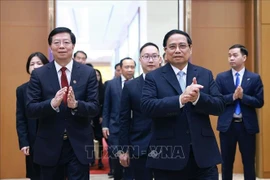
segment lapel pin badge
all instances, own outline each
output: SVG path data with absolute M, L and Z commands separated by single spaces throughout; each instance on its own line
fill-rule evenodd
M 246 80 L 249 81 L 251 79 L 249 78 Z
M 73 80 L 73 84 L 76 84 L 78 82 L 75 80 Z

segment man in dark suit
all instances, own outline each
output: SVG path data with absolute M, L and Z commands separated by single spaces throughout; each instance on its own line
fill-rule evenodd
M 120 127 L 119 120 L 120 104 L 121 92 L 125 82 L 132 79 L 134 75 L 135 67 L 136 66 L 135 61 L 128 57 L 121 60 L 120 63 L 122 74 L 121 76 L 108 81 L 105 91 L 105 96 L 103 108 L 103 119 L 102 123 L 103 131 L 103 136 L 108 139 L 109 149 L 108 151 L 112 153 L 110 156 L 114 156 L 112 160 L 113 167 L 114 171 L 114 180 L 118 180 L 122 179 L 123 175 L 123 169 L 119 162 L 117 155 L 118 148 L 119 142 L 119 131 Z M 125 179 L 129 180 L 130 176 L 129 168 L 125 168 Z
M 163 45 L 168 61 L 166 65 L 147 74 L 146 76 L 141 99 L 141 110 L 152 118 L 152 127 L 153 135 L 150 142 L 147 166 L 153 169 L 155 179 L 160 180 L 174 180 L 179 179 L 183 180 L 192 179 L 205 179 L 218 180 L 217 164 L 221 163 L 221 159 L 217 143 L 211 125 L 209 115 L 219 115 L 223 112 L 225 105 L 224 100 L 217 87 L 213 79 L 211 71 L 188 62 L 191 56 L 192 50 L 192 41 L 189 35 L 185 32 L 178 30 L 172 30 L 164 36 Z
M 152 173 L 150 169 L 145 167 L 147 158 L 147 149 L 152 135 L 151 130 L 151 125 L 152 119 L 142 114 L 140 106 L 140 101 L 142 93 L 142 90 L 144 83 L 145 74 L 158 68 L 161 62 L 161 58 L 159 54 L 159 49 L 157 45 L 150 42 L 143 45 L 140 50 L 140 61 L 143 72 L 143 74 L 135 79 L 130 81 L 125 84 L 121 97 L 121 103 L 120 120 L 119 143 L 123 152 L 120 156 L 120 164 L 125 167 L 130 166 L 132 170 L 134 175 L 134 179 L 139 180 L 152 180 L 153 178 Z
M 96 116 L 99 110 L 98 101 L 98 87 L 95 70 L 88 66 L 83 65 L 71 59 L 76 40 L 75 36 L 70 29 L 64 27 L 54 28 L 49 35 L 48 42 L 55 60 L 48 64 L 40 68 L 33 71 L 28 87 L 27 97 L 28 95 L 27 109 L 29 117 L 39 119 L 39 123 L 35 145 L 34 161 L 41 165 L 41 179 L 46 180 L 60 180 L 59 176 L 64 169 L 69 180 L 73 180 L 77 179 L 84 180 L 89 179 L 89 164 L 94 160 L 93 153 L 93 138 L 91 126 L 89 118 Z
M 86 64 L 87 56 L 87 54 L 83 51 L 80 50 L 74 53 L 74 60 L 82 64 Z
M 114 68 L 115 70 L 113 79 L 114 78 L 116 78 L 121 76 L 121 70 L 120 63 L 116 63 L 118 64 L 115 64 Z M 109 156 L 109 166 L 110 170 L 108 174 L 109 178 L 112 178 L 113 176 L 113 171 L 114 171 L 112 163 L 112 158 L 113 157 Z M 107 83 L 110 81 L 106 81 L 104 84 L 104 89 L 106 89 Z M 109 146 L 108 138 L 107 140 L 105 137 L 106 142 L 108 145 Z M 110 148 L 109 147 L 108 151 L 112 150 Z M 112 154 L 112 152 L 107 152 L 110 154 Z
M 263 86 L 262 81 L 259 75 L 249 71 L 245 68 L 245 64 L 248 54 L 248 50 L 242 45 L 236 44 L 229 48 L 228 60 L 232 69 L 217 75 L 216 81 L 220 91 L 223 95 L 226 103 L 226 110 L 219 116 L 217 129 L 220 131 L 221 152 L 223 160 L 222 167 L 222 180 L 232 180 L 233 170 L 233 166 L 235 155 L 237 141 L 241 153 L 244 170 L 244 180 L 256 180 L 255 169 L 255 159 L 256 139 L 256 135 L 259 131 L 258 121 L 256 112 L 256 108 L 260 108 L 264 105 L 263 92 Z

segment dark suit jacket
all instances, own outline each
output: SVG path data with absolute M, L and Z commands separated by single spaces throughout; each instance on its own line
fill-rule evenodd
M 258 121 L 255 108 L 260 108 L 264 105 L 263 89 L 263 85 L 260 76 L 245 69 L 245 71 L 242 80 L 241 86 L 243 89 L 243 97 L 240 101 L 240 105 L 243 118 L 243 122 L 248 133 L 254 134 L 259 132 Z M 236 88 L 234 84 L 234 78 L 232 74 L 232 70 L 228 70 L 230 71 L 223 72 L 217 75 L 216 82 L 218 86 L 221 93 L 224 97 L 226 104 L 226 108 L 224 112 L 219 116 L 217 130 L 223 132 L 227 131 L 232 121 L 234 110 L 235 112 L 235 101 L 233 101 L 233 94 Z
M 54 62 L 49 63 L 33 71 L 31 77 L 28 88 L 27 97 L 28 97 L 27 108 L 29 117 L 35 118 L 39 118 L 39 123 L 35 145 L 34 161 L 39 164 L 46 166 L 52 166 L 56 165 L 60 156 L 63 142 L 63 134 L 65 129 L 66 129 L 70 142 L 73 148 L 74 152 L 78 159 L 83 164 L 88 164 L 93 161 L 93 139 L 92 130 L 90 122 L 90 117 L 96 116 L 99 110 L 98 99 L 98 94 L 96 74 L 94 69 L 88 66 L 83 65 L 73 61 L 73 64 L 70 84 L 73 88 L 78 105 L 77 111 L 74 112 L 63 103 L 59 106 L 61 112 L 56 112 L 51 106 L 50 102 L 60 88 L 60 86 Z
M 118 138 L 120 125 L 119 122 L 120 102 L 122 87 L 121 77 L 119 77 L 109 81 L 106 85 L 105 92 L 105 96 L 103 108 L 103 116 L 102 127 L 106 127 L 109 128 L 110 136 L 109 135 L 109 140 L 111 145 L 118 145 L 119 143 Z
M 30 146 L 30 150 L 32 153 L 34 143 L 35 141 L 37 129 L 37 126 L 38 120 L 34 119 L 31 119 L 27 118 L 26 113 L 26 99 L 27 101 L 26 93 L 28 82 L 27 82 L 18 87 L 16 91 L 17 102 L 16 105 L 16 126 L 19 142 L 19 147 L 20 149 L 27 146 Z
M 121 108 L 119 120 L 120 119 L 119 143 L 122 147 L 126 147 L 122 150 L 127 151 L 127 146 L 131 146 L 130 149 L 131 155 L 139 156 L 147 154 L 147 149 L 152 135 L 151 128 L 151 122 L 152 122 L 151 118 L 144 115 L 141 111 L 140 102 L 142 94 L 142 90 L 144 83 L 143 74 L 133 80 L 126 82 L 122 92 L 121 101 Z
M 98 119 L 102 118 L 103 107 L 104 101 L 104 85 L 102 84 L 100 84 L 99 91 L 99 111 L 98 115 L 93 118 L 93 126 L 94 134 L 96 139 L 101 139 L 103 138 L 102 129 L 102 125 L 100 124 L 100 120 Z
M 199 100 L 195 106 L 191 103 L 185 104 L 183 108 L 180 109 L 179 96 L 182 92 L 179 83 L 170 63 L 168 63 L 164 66 L 151 72 L 146 75 L 145 84 L 143 90 L 141 102 L 141 108 L 144 113 L 152 117 L 153 131 L 153 135 L 150 144 L 147 165 L 149 167 L 158 169 L 177 170 L 181 170 L 186 166 L 189 159 L 190 148 L 192 143 L 193 152 L 197 163 L 200 168 L 210 167 L 221 162 L 221 159 L 215 136 L 210 123 L 209 114 L 214 115 L 219 115 L 223 112 L 225 105 L 224 100 L 217 87 L 212 75 L 211 71 L 188 63 L 186 84 L 188 85 L 192 83 L 192 78 L 196 76 L 198 84 L 205 86 L 201 90 Z

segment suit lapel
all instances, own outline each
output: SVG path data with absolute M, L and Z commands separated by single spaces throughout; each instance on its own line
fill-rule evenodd
M 71 85 L 74 90 L 78 85 L 79 87 L 80 81 L 79 81 L 80 79 L 80 74 L 79 72 L 80 66 L 77 62 L 73 61 L 72 74 L 71 72 L 70 87 Z
M 192 65 L 193 64 L 188 63 L 187 71 L 186 82 L 186 87 L 192 83 L 193 82 L 193 78 L 196 77 L 197 83 L 200 84 L 200 82 L 198 82 L 198 74 L 196 66 Z
M 120 79 L 119 77 L 116 82 L 116 87 L 119 93 L 119 97 L 121 97 L 122 87 L 122 79 L 120 75 Z
M 170 64 L 168 62 L 164 67 L 163 72 L 163 76 L 171 86 L 175 89 L 178 94 L 182 94 L 181 87 L 180 89 L 179 81 L 178 81 L 176 76 Z
M 251 81 L 251 78 L 249 77 L 249 73 L 247 69 L 246 68 L 242 79 L 241 86 L 244 90 L 245 89 Z
M 47 66 L 48 70 L 48 74 L 47 72 L 48 78 L 48 79 L 51 83 L 51 85 L 55 92 L 57 92 L 60 88 L 60 83 L 58 77 L 58 73 L 57 75 L 55 64 L 54 66 L 54 61 L 53 61 Z
M 142 87 L 143 89 L 144 82 L 143 73 L 137 80 L 137 85 L 141 93 Z
M 230 92 L 234 92 L 235 88 L 236 89 L 234 81 L 234 76 L 233 78 L 232 70 L 228 70 L 230 71 L 227 71 L 225 82 L 227 82 L 225 84 L 228 88 Z

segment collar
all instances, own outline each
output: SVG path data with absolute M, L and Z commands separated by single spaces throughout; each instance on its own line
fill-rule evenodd
M 126 78 L 121 74 L 121 81 L 124 82 L 125 82 Z M 132 78 L 130 79 L 128 80 L 130 80 L 134 79 Z
M 243 77 L 245 71 L 245 67 L 238 72 L 240 74 L 240 77 Z M 235 75 L 237 72 L 236 70 L 232 69 L 232 74 L 234 78 L 235 76 Z
M 170 64 L 176 76 L 177 74 L 180 70 L 176 67 L 171 64 Z M 185 67 L 180 71 L 183 71 L 186 75 L 187 73 L 188 62 Z
M 146 74 L 145 73 L 142 74 L 143 76 L 144 81 L 145 79 Z
M 73 60 L 72 60 L 65 66 L 69 72 L 71 72 L 73 64 Z M 59 65 L 55 60 L 54 62 L 56 69 L 56 71 L 59 72 L 62 67 L 63 66 Z

